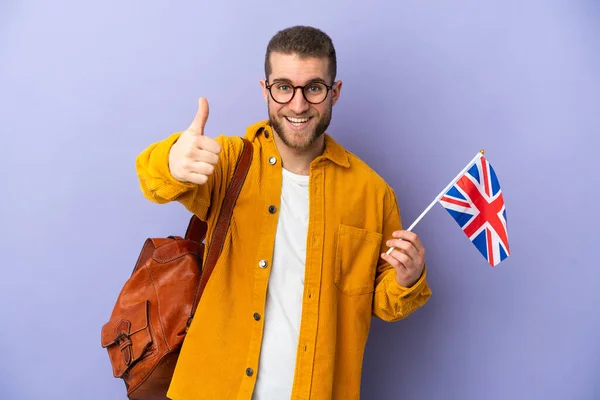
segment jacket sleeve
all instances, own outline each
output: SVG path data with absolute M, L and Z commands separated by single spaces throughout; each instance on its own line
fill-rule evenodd
M 425 267 L 419 280 L 410 288 L 404 287 L 397 283 L 396 278 L 396 273 L 395 268 L 380 257 L 377 268 L 373 306 L 373 314 L 385 321 L 391 322 L 405 318 L 414 311 L 424 305 L 431 295 L 431 291 L 426 281 L 426 269 Z M 380 253 L 385 253 L 389 249 L 385 244 L 388 239 L 392 238 L 392 232 L 402 229 L 401 221 L 396 197 L 392 189 L 388 187 L 388 192 L 386 196 L 386 209 L 384 212 L 385 217 L 383 223 L 383 238 Z
M 235 150 L 231 140 L 222 135 L 214 139 L 221 145 L 222 150 L 213 174 L 209 176 L 207 183 L 200 185 L 178 181 L 171 175 L 168 163 L 170 149 L 180 136 L 181 132 L 173 134 L 161 141 L 151 144 L 136 157 L 136 170 L 142 193 L 145 197 L 153 202 L 160 204 L 177 201 L 184 205 L 188 210 L 203 220 L 207 220 L 211 203 L 218 200 L 220 192 L 226 185 L 229 175 L 230 159 Z

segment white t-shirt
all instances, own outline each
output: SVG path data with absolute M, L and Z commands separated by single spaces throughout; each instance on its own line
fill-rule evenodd
M 283 177 L 280 209 L 275 242 L 272 269 L 269 280 L 264 321 L 265 327 L 253 400 L 279 400 L 290 399 L 294 377 L 301 315 L 305 273 L 306 244 L 308 227 L 309 207 L 308 176 L 297 175 L 283 169 Z

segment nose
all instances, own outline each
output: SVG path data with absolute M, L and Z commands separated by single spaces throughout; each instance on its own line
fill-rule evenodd
M 296 88 L 295 94 L 293 98 L 289 103 L 290 110 L 297 114 L 301 114 L 309 109 L 310 105 L 306 100 L 303 93 L 301 88 Z

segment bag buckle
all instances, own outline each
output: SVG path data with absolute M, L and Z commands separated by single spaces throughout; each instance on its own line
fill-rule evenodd
M 133 356 L 132 351 L 132 344 L 129 330 L 130 332 L 131 323 L 128 321 L 122 321 L 115 330 L 118 332 L 115 338 L 115 343 L 119 344 L 119 348 L 121 352 L 123 361 L 126 366 L 128 366 L 131 364 Z

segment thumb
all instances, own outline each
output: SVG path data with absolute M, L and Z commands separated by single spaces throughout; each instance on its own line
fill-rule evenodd
M 198 104 L 198 110 L 196 114 L 194 119 L 188 129 L 191 130 L 200 135 L 204 135 L 204 129 L 208 118 L 209 112 L 208 102 L 206 98 L 200 97 Z

